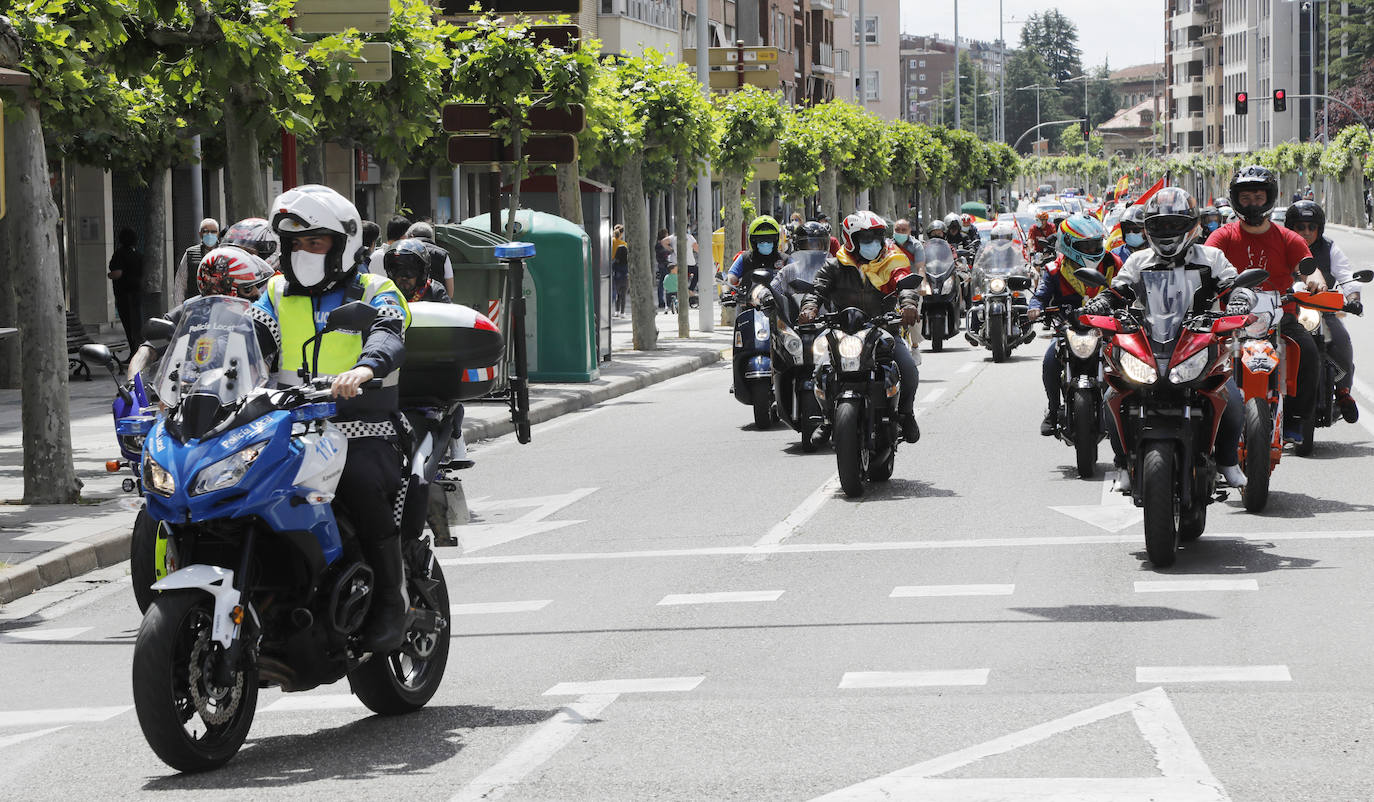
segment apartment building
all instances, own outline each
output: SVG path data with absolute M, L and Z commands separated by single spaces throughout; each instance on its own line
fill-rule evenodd
M 853 29 L 852 38 L 845 39 L 853 44 L 845 65 L 850 75 L 837 74 L 835 97 L 859 104 L 884 119 L 899 119 L 903 112 L 902 75 L 894 68 L 898 63 L 901 45 L 900 24 L 900 0 L 864 0 L 863 16 L 861 20 L 857 0 L 849 0 L 848 10 L 851 16 Z M 862 48 L 865 73 L 864 90 L 860 92 L 859 52 Z
M 761 45 L 778 47 L 779 53 L 778 67 L 781 75 L 781 90 L 787 102 L 796 105 L 810 105 L 834 99 L 839 60 L 835 44 L 836 18 L 847 20 L 847 11 L 834 0 L 739 0 L 739 40 L 747 46 Z
M 943 108 L 941 103 L 944 83 L 952 77 L 954 68 L 954 51 L 953 42 L 930 36 L 902 35 L 899 53 L 902 96 L 904 101 L 904 118 L 912 122 L 938 124 L 943 122 Z

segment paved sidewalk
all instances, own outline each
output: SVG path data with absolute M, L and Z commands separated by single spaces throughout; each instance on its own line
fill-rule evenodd
M 82 502 L 76 505 L 30 506 L 19 503 L 23 493 L 19 390 L 0 390 L 0 606 L 60 581 L 127 560 L 132 523 L 136 515 L 135 498 L 119 487 L 127 473 L 107 474 L 104 462 L 117 457 L 110 407 L 114 383 L 98 368 L 90 382 L 77 380 L 70 384 L 71 426 L 75 467 L 83 485 Z M 530 422 L 536 424 L 529 450 L 536 457 L 539 440 L 537 424 L 695 370 L 718 361 L 731 344 L 731 329 L 719 326 L 709 335 L 697 331 L 697 310 L 692 310 L 693 335 L 685 341 L 677 337 L 676 316 L 658 314 L 659 349 L 651 352 L 632 351 L 629 317 L 612 320 L 613 357 L 601 365 L 599 380 L 584 384 L 532 384 Z M 464 431 L 469 444 L 513 432 L 508 408 L 503 404 L 473 403 L 466 405 Z

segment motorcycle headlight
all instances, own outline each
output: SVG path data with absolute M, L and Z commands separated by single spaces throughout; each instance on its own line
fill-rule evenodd
M 769 317 L 756 311 L 754 320 L 755 338 L 755 342 L 760 345 L 766 343 L 770 335 Z
M 1273 322 L 1274 316 L 1272 312 L 1264 311 L 1260 312 L 1255 312 L 1256 320 L 1244 329 L 1245 333 L 1250 337 L 1259 338 L 1266 337 Z
M 154 492 L 164 496 L 171 496 L 175 491 L 175 482 L 171 474 L 150 457 L 146 457 L 142 471 L 142 477 L 146 486 Z
M 995 277 L 990 280 L 988 286 L 988 293 L 1000 293 L 1005 291 L 1006 287 L 1006 282 L 1003 278 Z
M 1158 372 L 1155 366 L 1143 361 L 1126 351 L 1122 351 L 1121 366 L 1127 378 L 1134 383 L 1146 385 L 1155 383 L 1158 378 Z
M 1321 313 L 1317 310 L 1305 307 L 1299 307 L 1298 318 L 1301 325 L 1308 331 L 1312 333 L 1317 333 L 1320 327 L 1322 319 Z
M 1085 332 L 1080 332 L 1066 328 L 1066 338 L 1070 350 L 1077 358 L 1084 359 L 1092 357 L 1096 352 L 1101 336 L 1098 329 L 1090 329 Z
M 863 341 L 860 337 L 853 335 L 847 335 L 838 342 L 838 351 L 841 357 L 841 369 L 847 371 L 857 371 L 860 367 L 860 359 L 863 349 Z
M 779 331 L 781 335 L 784 348 L 798 363 L 803 359 L 803 351 L 804 347 L 802 339 L 795 333 L 791 330 L 779 326 Z
M 943 282 L 941 293 L 947 295 L 953 292 L 955 288 L 955 279 L 952 275 Z
M 1209 363 L 1208 349 L 1204 348 L 1170 369 L 1169 374 L 1169 379 L 1172 383 L 1180 384 L 1195 380 Z
M 203 469 L 198 473 L 190 495 L 199 495 L 236 485 L 244 476 L 253 462 L 257 459 L 265 444 L 258 444 L 244 449 Z
M 829 364 L 829 339 L 827 335 L 822 334 L 813 341 L 812 352 L 812 356 L 815 363 L 820 364 Z

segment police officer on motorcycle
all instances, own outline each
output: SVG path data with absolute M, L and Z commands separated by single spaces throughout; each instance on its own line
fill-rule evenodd
M 1148 247 L 1145 242 L 1143 220 L 1145 207 L 1139 204 L 1135 204 L 1128 207 L 1119 222 L 1123 243 L 1111 252 L 1123 263 L 1131 255 Z
M 404 586 L 403 560 L 394 503 L 401 486 L 401 458 L 397 443 L 399 369 L 405 357 L 404 332 L 410 321 L 405 298 L 389 278 L 360 271 L 365 252 L 361 235 L 362 222 L 354 205 L 336 191 L 320 185 L 304 185 L 281 194 L 270 207 L 272 227 L 282 242 L 281 269 L 251 311 L 256 322 L 270 331 L 275 349 L 264 354 L 277 365 L 279 387 L 298 384 L 296 369 L 301 366 L 318 376 L 333 376 L 331 388 L 339 403 L 335 423 L 349 439 L 347 458 L 337 489 L 336 503 L 346 514 L 375 578 L 375 590 L 362 635 L 363 647 L 377 653 L 390 653 L 402 644 L 408 603 Z M 318 364 L 300 366 L 303 345 L 322 329 L 330 310 L 356 300 L 376 309 L 374 320 L 364 331 L 335 330 L 320 337 Z M 384 387 L 360 394 L 360 387 L 377 377 Z
M 751 223 L 748 231 L 749 249 L 738 257 L 730 267 L 727 278 L 729 285 L 738 286 L 746 276 L 751 276 L 756 269 L 765 269 L 772 273 L 782 266 L 783 260 L 780 248 L 781 227 L 773 217 L 765 215 L 757 218 Z
M 842 247 L 836 256 L 829 259 L 813 281 L 814 292 L 806 297 L 798 319 L 801 324 L 815 320 L 822 305 L 830 302 L 836 310 L 855 306 L 870 317 L 882 315 L 890 309 L 889 295 L 896 291 L 896 282 L 911 273 L 909 260 L 899 249 L 889 246 L 885 240 L 886 222 L 872 211 L 860 211 L 845 218 L 842 227 Z M 915 360 L 904 340 L 894 335 L 893 358 L 902 376 L 898 410 L 904 438 L 908 443 L 916 442 L 920 435 L 913 406 L 920 375 Z M 903 325 L 910 328 L 918 322 L 919 295 L 915 290 L 902 290 L 897 294 Z

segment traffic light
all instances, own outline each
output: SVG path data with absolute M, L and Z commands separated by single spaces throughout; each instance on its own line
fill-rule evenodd
M 1248 92 L 1242 91 L 1235 93 L 1235 108 L 1234 113 L 1237 115 L 1246 115 L 1248 112 Z
M 1286 90 L 1282 89 L 1275 89 L 1273 95 L 1273 110 L 1276 112 L 1281 112 L 1286 110 Z

